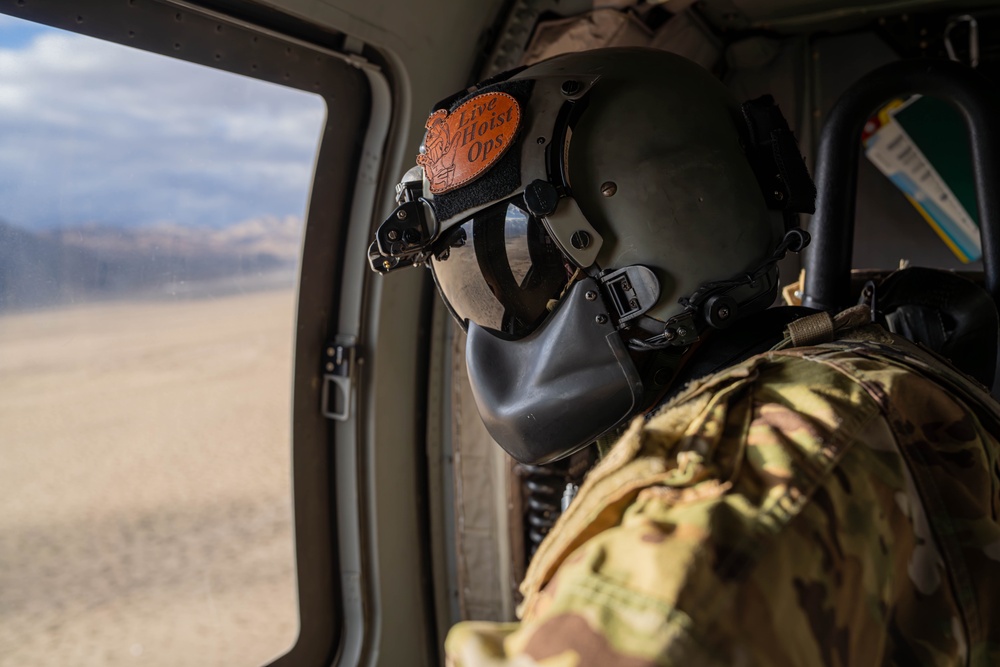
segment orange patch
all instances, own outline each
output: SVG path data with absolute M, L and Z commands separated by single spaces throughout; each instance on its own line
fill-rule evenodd
M 431 114 L 425 124 L 427 130 L 422 151 L 415 161 L 423 168 L 433 194 L 442 194 L 463 186 L 485 173 L 509 149 L 520 123 L 521 114 L 519 105 L 515 98 L 505 93 L 485 93 L 469 99 L 450 113 L 442 109 Z

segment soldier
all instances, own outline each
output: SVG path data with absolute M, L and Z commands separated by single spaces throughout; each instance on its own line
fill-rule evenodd
M 497 78 L 442 102 L 435 118 L 448 125 L 447 179 L 436 180 L 426 153 L 399 185 L 399 206 L 377 231 L 369 258 L 378 272 L 426 263 L 451 311 L 468 333 L 467 365 L 479 411 L 493 438 L 519 461 L 544 464 L 624 430 L 530 562 L 518 624 L 463 622 L 451 630 L 446 645 L 449 665 L 533 666 L 1000 664 L 1000 592 L 994 578 L 1000 564 L 999 409 L 981 387 L 930 353 L 872 323 L 868 305 L 833 316 L 799 308 L 774 308 L 778 260 L 809 240 L 796 226 L 796 212 L 810 212 L 815 192 L 787 125 L 769 97 L 739 105 L 713 76 L 680 57 L 652 50 L 610 50 L 562 56 Z

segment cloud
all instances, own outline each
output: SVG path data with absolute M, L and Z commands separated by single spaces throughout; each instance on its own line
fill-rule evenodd
M 244 220 L 266 217 L 304 216 L 315 156 L 327 109 L 319 96 L 49 28 L 18 47 L 0 49 L 0 219 L 28 228 L 64 227 L 93 222 L 106 225 L 135 226 L 167 221 L 177 224 L 218 228 Z

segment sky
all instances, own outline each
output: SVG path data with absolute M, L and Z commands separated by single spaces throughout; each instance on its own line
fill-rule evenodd
M 0 221 L 31 229 L 46 229 L 94 223 L 125 227 L 164 223 L 217 228 L 265 216 L 303 218 L 315 156 L 326 114 L 325 102 L 318 96 L 0 15 Z

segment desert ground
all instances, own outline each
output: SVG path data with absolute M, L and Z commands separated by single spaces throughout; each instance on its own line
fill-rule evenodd
M 149 665 L 261 665 L 293 645 L 298 628 L 290 503 L 290 394 L 294 293 L 288 289 L 212 298 L 80 305 L 0 316 L 0 666 Z

